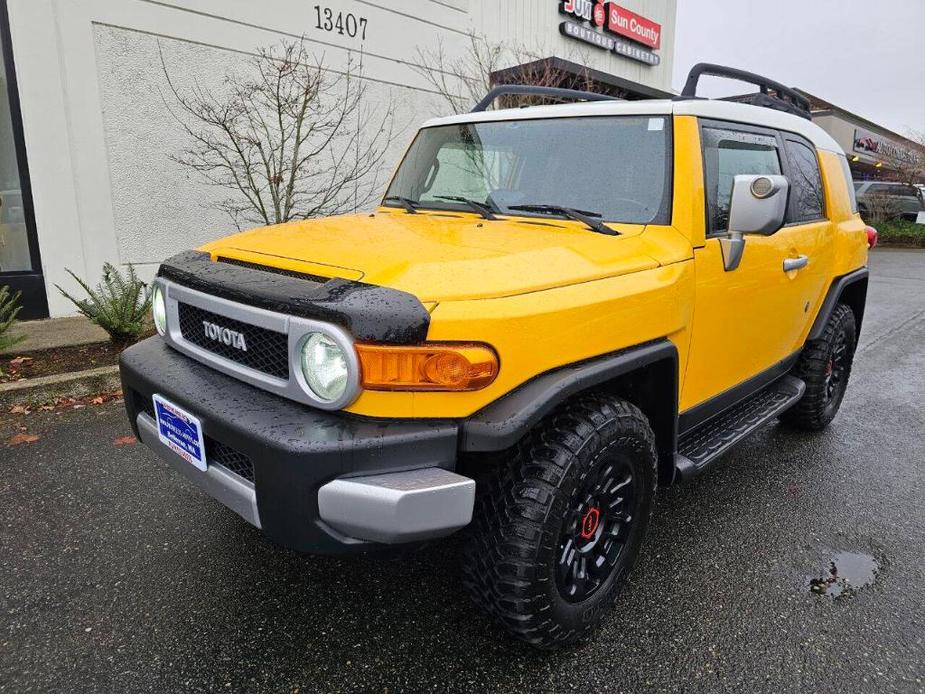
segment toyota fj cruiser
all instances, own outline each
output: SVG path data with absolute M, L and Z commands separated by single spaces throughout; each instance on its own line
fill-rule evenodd
M 803 96 L 763 77 L 701 64 L 677 99 L 624 102 L 589 93 L 518 86 L 497 87 L 472 113 L 431 120 L 418 132 L 375 212 L 291 223 L 239 233 L 164 261 L 153 286 L 157 336 L 124 351 L 120 362 L 128 415 L 139 439 L 176 470 L 277 542 L 311 553 L 369 552 L 465 532 L 463 575 L 475 601 L 513 634 L 541 648 L 569 644 L 586 635 L 613 603 L 640 549 L 658 487 L 699 474 L 737 442 L 774 418 L 801 430 L 821 430 L 836 416 L 846 388 L 865 307 L 868 243 L 843 150 L 811 121 Z M 706 73 L 748 79 L 762 89 L 749 104 L 696 98 L 697 78 Z M 486 111 L 496 96 L 572 97 L 572 103 Z

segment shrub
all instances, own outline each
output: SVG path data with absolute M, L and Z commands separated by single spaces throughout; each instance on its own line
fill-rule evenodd
M 14 336 L 10 334 L 11 328 L 15 325 L 17 316 L 21 308 L 19 301 L 22 292 L 11 293 L 9 286 L 0 286 L 0 350 L 4 350 L 16 344 L 25 338 L 22 336 Z
M 866 201 L 867 212 L 863 217 L 867 222 L 875 225 L 898 219 L 901 211 L 899 200 L 896 196 L 880 194 L 872 194 L 867 196 Z
M 894 220 L 892 221 L 885 221 L 874 225 L 878 232 L 879 243 L 887 245 L 925 248 L 925 225 L 905 220 Z
M 90 287 L 70 270 L 65 269 L 83 289 L 89 298 L 76 299 L 56 284 L 57 289 L 68 299 L 75 304 L 80 312 L 105 330 L 114 344 L 122 346 L 135 342 L 145 330 L 146 318 L 151 306 L 151 292 L 147 285 L 138 278 L 132 265 L 128 265 L 127 276 L 123 276 L 112 264 L 106 263 L 103 267 L 103 275 L 101 283 L 94 289 Z

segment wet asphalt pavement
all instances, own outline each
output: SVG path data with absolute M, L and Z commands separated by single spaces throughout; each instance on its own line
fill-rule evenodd
M 0 692 L 93 691 L 480 691 L 714 691 L 925 692 L 925 311 L 925 252 L 880 251 L 874 254 L 867 316 L 846 401 L 834 424 L 821 435 L 796 434 L 773 425 L 758 433 L 697 480 L 662 493 L 640 562 L 612 614 L 591 642 L 567 652 L 540 654 L 511 642 L 471 608 L 459 584 L 454 542 L 394 561 L 305 557 L 270 544 L 245 522 L 193 489 L 140 446 L 113 443 L 130 432 L 119 404 L 0 418 L 0 442 L 24 426 L 38 441 L 0 450 Z M 827 578 L 830 558 L 840 552 L 878 563 L 873 583 L 835 598 L 810 591 L 809 581 Z

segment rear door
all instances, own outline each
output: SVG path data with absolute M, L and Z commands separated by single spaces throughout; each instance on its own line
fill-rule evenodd
M 825 297 L 834 264 L 834 227 L 829 217 L 818 152 L 810 142 L 798 135 L 784 132 L 781 136 L 785 155 L 785 170 L 790 186 L 786 227 L 776 234 L 786 243 L 787 258 L 795 265 L 792 261 L 805 259 L 806 265 L 794 271 L 783 270 L 785 287 L 793 294 L 794 324 L 791 328 L 789 345 L 785 343 L 790 353 L 800 350 Z
M 825 274 L 831 262 L 828 238 L 831 225 L 825 218 L 824 194 L 815 149 L 799 136 L 784 135 L 774 130 L 724 122 L 701 121 L 707 216 L 707 235 L 704 247 L 695 250 L 696 292 L 691 348 L 681 401 L 682 411 L 725 393 L 734 401 L 745 382 L 767 371 L 799 349 L 821 299 Z M 748 235 L 742 260 L 737 270 L 725 272 L 719 238 L 727 233 L 732 183 L 737 174 L 785 174 L 792 183 L 786 225 L 772 236 Z

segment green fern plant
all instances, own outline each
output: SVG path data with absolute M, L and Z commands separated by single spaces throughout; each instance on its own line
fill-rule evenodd
M 65 269 L 87 294 L 87 298 L 81 299 L 75 298 L 59 286 L 55 285 L 63 296 L 73 302 L 80 312 L 107 332 L 112 342 L 118 345 L 126 345 L 136 341 L 145 329 L 146 317 L 151 307 L 152 295 L 147 285 L 139 279 L 132 265 L 127 265 L 127 275 L 123 276 L 117 268 L 108 262 L 103 267 L 102 281 L 93 289 L 69 269 Z
M 22 293 L 17 291 L 14 295 L 8 286 L 0 286 L 0 351 L 5 350 L 23 340 L 25 336 L 19 335 L 15 336 L 9 333 L 17 321 L 16 319 L 21 307 L 18 303 Z

